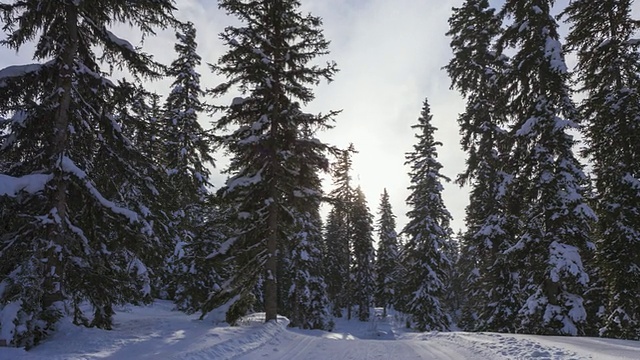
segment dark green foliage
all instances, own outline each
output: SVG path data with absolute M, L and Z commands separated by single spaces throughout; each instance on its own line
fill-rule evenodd
M 640 42 L 636 39 L 640 24 L 637 19 L 632 18 L 633 0 L 617 0 L 587 1 L 572 1 L 564 13 L 571 28 L 567 40 L 568 49 L 576 51 L 578 59 L 576 73 L 584 98 L 579 107 L 580 113 L 585 120 L 586 145 L 583 153 L 590 158 L 594 175 L 596 195 L 594 205 L 598 218 L 596 233 L 597 262 L 606 292 L 606 305 L 601 336 L 640 340 L 640 304 L 637 297 L 640 292 L 640 252 L 631 250 L 637 248 L 640 240 L 640 167 L 640 52 Z
M 14 346 L 33 346 L 45 336 L 60 317 L 72 311 L 77 322 L 108 329 L 112 326 L 113 305 L 120 303 L 146 301 L 150 293 L 150 274 L 147 267 L 158 239 L 147 212 L 154 193 L 153 181 L 145 172 L 153 167 L 138 155 L 135 142 L 124 133 L 115 104 L 130 88 L 110 82 L 101 67 L 101 61 L 127 69 L 137 76 L 158 77 L 161 69 L 148 55 L 140 52 L 107 30 L 120 22 L 128 23 L 149 35 L 156 26 L 164 27 L 174 22 L 172 15 L 173 6 L 169 0 L 143 0 L 134 2 L 113 0 L 97 2 L 59 1 L 33 1 L 2 4 L 2 22 L 6 37 L 0 44 L 18 50 L 28 41 L 36 40 L 33 58 L 41 64 L 7 68 L 0 72 L 0 116 L 10 118 L 0 121 L 2 173 L 11 177 L 44 176 L 43 188 L 22 192 L 3 200 L 0 221 L 5 228 L 0 237 L 0 289 L 2 319 L 12 318 L 1 326 L 11 328 L 12 337 L 6 340 Z M 94 308 L 93 319 L 87 319 L 77 305 L 87 300 Z M 118 172 L 118 176 L 105 173 L 105 169 Z M 103 52 L 100 58 L 95 55 L 96 48 Z

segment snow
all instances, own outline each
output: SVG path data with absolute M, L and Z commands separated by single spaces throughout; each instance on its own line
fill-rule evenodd
M 44 64 L 33 64 L 19 65 L 9 66 L 0 70 L 0 87 L 6 86 L 5 80 L 10 78 L 23 76 L 30 73 L 34 73 L 38 72 L 45 67 L 53 63 L 53 61 L 50 61 Z
M 18 314 L 22 307 L 21 304 L 23 303 L 19 300 L 7 304 L 0 308 L 0 322 L 3 326 L 0 327 L 0 341 L 7 341 L 12 338 L 17 329 L 14 324 L 14 320 L 18 318 Z M 0 352 L 0 358 L 2 358 L 2 352 Z
M 276 322 L 264 323 L 264 314 L 258 313 L 241 319 L 240 326 L 215 325 L 211 322 L 197 320 L 197 315 L 188 315 L 172 310 L 173 304 L 167 301 L 158 301 L 152 305 L 143 307 L 127 306 L 116 310 L 114 331 L 72 326 L 71 319 L 63 320 L 57 332 L 50 338 L 28 352 L 18 348 L 0 347 L 0 359 L 26 360 L 159 359 L 181 359 L 185 360 L 214 359 L 218 360 L 231 359 L 245 360 L 298 359 L 312 360 L 327 359 L 484 359 L 587 359 L 612 360 L 637 359 L 640 351 L 640 342 L 634 341 L 597 338 L 544 336 L 512 334 L 452 332 L 433 332 L 419 333 L 403 329 L 404 318 L 392 312 L 385 318 L 373 318 L 370 322 L 348 321 L 343 318 L 335 319 L 335 329 L 331 331 L 287 329 L 288 320 L 282 317 Z
M 24 191 L 28 193 L 35 193 L 43 190 L 47 182 L 52 179 L 52 175 L 48 174 L 32 174 L 19 177 L 14 177 L 2 174 L 0 174 L 0 196 L 16 197 L 19 192 Z
M 545 47 L 545 55 L 548 59 L 552 69 L 560 73 L 567 73 L 568 71 L 567 67 L 562 54 L 562 45 L 558 40 L 551 37 L 547 37 Z
M 106 33 L 110 41 L 121 47 L 133 52 L 135 50 L 131 43 L 128 41 L 124 39 L 120 38 L 111 32 L 107 30 Z
M 128 209 L 120 207 L 105 198 L 87 177 L 87 174 L 82 170 L 67 156 L 63 156 L 60 163 L 61 168 L 66 172 L 72 174 L 84 182 L 84 184 L 97 201 L 103 206 L 109 209 L 114 213 L 122 215 L 128 218 L 131 223 L 139 222 L 139 218 L 137 213 Z

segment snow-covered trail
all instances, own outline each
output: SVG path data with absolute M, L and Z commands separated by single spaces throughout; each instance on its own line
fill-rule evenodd
M 172 360 L 354 360 L 413 360 L 428 359 L 499 360 L 503 359 L 554 360 L 640 360 L 640 341 L 631 341 L 595 338 L 557 337 L 491 333 L 439 332 L 418 333 L 405 330 L 400 320 L 397 326 L 392 317 L 372 322 L 349 321 L 337 318 L 333 332 L 310 331 L 287 328 L 288 320 L 282 319 L 277 323 L 263 324 L 263 314 L 256 314 L 247 318 L 240 327 L 216 326 L 208 321 L 197 321 L 197 315 L 191 316 L 170 310 L 173 306 L 170 302 L 160 301 L 147 307 L 128 306 L 117 312 L 114 329 L 110 331 L 72 326 L 69 321 L 64 321 L 57 332 L 49 339 L 28 352 L 21 349 L 0 347 L 0 360 Z
M 297 360 L 301 359 L 310 360 L 358 360 L 362 359 L 376 360 L 469 359 L 488 359 L 484 357 L 477 357 L 473 349 L 452 345 L 448 340 L 442 341 L 434 338 L 430 341 L 424 341 L 403 333 L 394 326 L 392 321 L 377 321 L 373 324 L 363 323 L 355 320 L 351 321 L 338 320 L 337 329 L 333 332 L 288 330 L 257 348 L 236 358 L 240 360 Z

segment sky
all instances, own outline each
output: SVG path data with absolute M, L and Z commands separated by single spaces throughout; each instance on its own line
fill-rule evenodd
M 358 152 L 353 159 L 353 181 L 361 186 L 368 200 L 370 209 L 377 218 L 380 196 L 384 188 L 388 189 L 399 232 L 407 221 L 406 215 L 409 178 L 404 156 L 415 143 L 414 132 L 411 126 L 417 122 L 425 98 L 429 99 L 434 124 L 438 129 L 434 137 L 444 145 L 438 148 L 439 160 L 443 166 L 442 173 L 453 180 L 465 167 L 465 154 L 461 151 L 457 115 L 464 110 L 464 102 L 457 92 L 449 89 L 450 81 L 443 68 L 451 57 L 449 39 L 445 36 L 452 7 L 461 5 L 462 1 L 406 0 L 302 0 L 302 10 L 323 18 L 324 35 L 331 42 L 328 55 L 320 60 L 336 61 L 340 70 L 330 84 L 323 83 L 315 89 L 316 99 L 308 105 L 307 111 L 313 113 L 343 110 L 334 123 L 335 128 L 317 136 L 324 141 L 345 149 L 352 142 Z M 226 50 L 218 36 L 222 29 L 236 21 L 217 8 L 217 2 L 212 0 L 177 0 L 177 17 L 181 20 L 196 23 L 198 48 L 204 62 L 199 70 L 204 87 L 213 87 L 223 81 L 211 73 L 205 64 L 215 62 Z M 135 31 L 125 26 L 120 26 L 113 30 L 118 36 L 129 40 L 155 56 L 157 60 L 168 64 L 176 57 L 173 48 L 175 38 L 172 31 L 158 31 L 158 36 L 147 38 L 142 45 Z M 450 182 L 444 185 L 443 200 L 453 217 L 451 226 L 454 232 L 464 228 L 465 207 L 468 203 L 468 190 Z M 10 50 L 0 49 L 0 67 L 31 62 L 32 47 L 27 46 L 17 54 Z M 170 79 L 146 85 L 159 92 L 166 93 L 169 87 Z M 215 185 L 221 186 L 225 176 L 216 173 L 213 180 Z M 226 160 L 217 155 L 217 170 L 223 169 Z M 208 128 L 212 117 L 202 116 L 201 123 Z M 331 191 L 331 181 L 326 180 L 324 190 Z M 228 99 L 215 100 L 223 103 L 238 94 L 230 94 Z

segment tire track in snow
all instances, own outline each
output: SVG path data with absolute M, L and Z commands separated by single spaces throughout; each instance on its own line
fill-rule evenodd
M 259 348 L 264 347 L 268 342 L 286 332 L 286 328 L 288 320 L 283 321 L 279 319 L 277 323 L 271 322 L 255 326 L 247 327 L 247 332 L 236 338 L 217 343 L 212 346 L 189 352 L 173 357 L 173 360 L 209 360 L 213 359 L 220 360 L 226 360 L 233 359 Z

